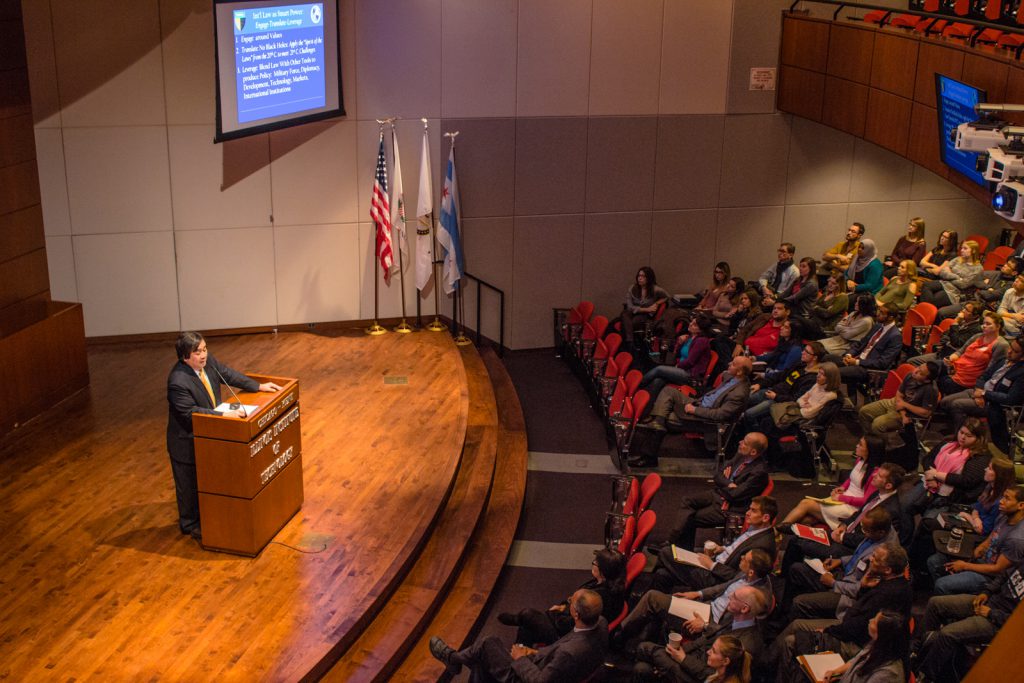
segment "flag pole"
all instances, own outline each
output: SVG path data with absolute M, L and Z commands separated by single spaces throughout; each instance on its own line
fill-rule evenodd
M 373 258 L 375 267 L 374 271 L 374 319 L 372 325 L 365 330 L 366 334 L 373 336 L 383 335 L 388 332 L 385 328 L 379 324 L 379 271 L 380 267 L 379 258 L 379 254 L 376 237 L 376 232 L 380 228 L 375 224 L 375 231 L 374 242 L 375 246 Z M 383 144 L 384 126 L 384 120 L 378 119 L 379 129 L 379 144 Z
M 395 327 L 394 332 L 402 334 L 410 333 L 414 330 L 407 322 L 404 277 L 404 256 L 403 239 L 406 235 L 405 225 L 404 194 L 404 188 L 401 184 L 400 171 L 400 166 L 398 162 L 398 146 L 395 125 L 396 117 L 392 117 L 388 120 L 391 126 L 394 170 L 397 180 L 392 183 L 392 187 L 398 186 L 401 191 L 396 200 L 397 217 L 402 224 L 402 228 L 399 232 L 399 274 L 401 297 L 402 318 L 400 324 Z
M 455 283 L 457 285 L 453 292 L 453 330 L 456 334 L 454 340 L 457 345 L 462 346 L 472 344 L 471 340 L 464 335 L 463 324 L 459 319 L 464 318 L 464 300 L 462 296 L 461 287 L 461 279 Z M 460 135 L 458 131 L 444 133 L 443 135 L 449 138 L 451 143 L 451 153 L 454 161 L 454 152 L 456 136 Z

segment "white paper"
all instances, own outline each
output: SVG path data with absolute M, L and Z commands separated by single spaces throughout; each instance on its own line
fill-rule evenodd
M 672 549 L 673 559 L 678 562 L 702 568 L 707 568 L 700 561 L 701 554 L 700 554 L 672 545 Z
M 820 654 L 802 655 L 803 660 L 810 669 L 815 681 L 823 681 L 825 672 L 839 668 L 844 664 L 844 660 L 839 654 L 829 652 Z
M 243 404 L 239 407 L 244 408 L 246 416 L 250 416 L 258 410 L 259 406 L 255 405 Z M 232 410 L 230 402 L 223 402 L 216 407 L 215 410 L 221 412 L 226 412 Z
M 710 604 L 673 596 L 669 608 L 669 613 L 685 620 L 689 620 L 695 616 L 700 616 L 705 623 L 709 623 L 711 615 L 711 608 Z
M 826 570 L 821 559 L 815 558 L 804 558 L 804 562 L 815 571 L 819 574 L 824 574 Z

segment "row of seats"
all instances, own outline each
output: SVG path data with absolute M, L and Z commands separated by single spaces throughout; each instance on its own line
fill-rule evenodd
M 920 0 L 909 3 L 911 9 L 951 16 L 952 20 L 883 10 L 874 10 L 862 17 L 865 22 L 913 31 L 922 35 L 940 35 L 947 38 L 967 40 L 972 45 L 978 43 L 990 44 L 1018 51 L 1018 58 L 1024 46 L 1024 34 L 1011 30 L 1004 31 L 955 20 L 962 19 L 1002 24 L 1011 29 L 1024 28 L 1024 13 L 1019 11 L 1020 3 L 1001 0 Z

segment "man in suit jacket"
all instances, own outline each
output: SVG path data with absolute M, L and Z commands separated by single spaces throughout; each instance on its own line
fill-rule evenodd
M 832 650 L 848 660 L 871 641 L 867 624 L 882 608 L 896 612 L 909 619 L 913 593 L 909 580 L 904 577 L 908 564 L 906 551 L 900 545 L 886 544 L 874 550 L 870 557 L 868 571 L 864 574 L 856 598 L 843 614 L 842 619 L 796 619 L 778 637 L 773 645 L 779 683 L 788 683 L 802 678 L 795 660 L 795 655 L 808 654 L 818 648 Z
M 482 683 L 493 681 L 535 683 L 568 683 L 585 680 L 603 661 L 607 648 L 608 633 L 606 621 L 601 617 L 602 603 L 598 594 L 585 588 L 574 593 L 570 601 L 570 612 L 575 622 L 575 628 L 556 642 L 538 650 L 517 644 L 508 651 L 497 637 L 490 637 L 457 652 L 437 636 L 431 638 L 429 645 L 432 656 L 445 664 L 449 673 L 458 674 L 464 664 L 473 670 L 473 679 Z
M 685 549 L 694 548 L 696 532 L 700 528 L 713 528 L 725 525 L 727 511 L 741 511 L 748 507 L 752 499 L 764 491 L 769 482 L 768 467 L 763 456 L 768 446 L 767 436 L 759 432 L 750 432 L 740 442 L 735 456 L 726 463 L 725 467 L 714 475 L 714 488 L 702 490 L 682 499 L 680 507 L 680 514 L 675 526 L 669 537 L 670 542 Z
M 633 467 L 657 466 L 657 454 L 663 434 L 671 427 L 674 432 L 690 428 L 704 433 L 706 447 L 713 451 L 717 449 L 717 427 L 708 423 L 727 422 L 737 419 L 745 408 L 750 392 L 749 378 L 752 371 L 752 360 L 739 355 L 730 362 L 716 387 L 709 389 L 699 398 L 692 397 L 672 387 L 665 387 L 658 395 L 648 417 L 638 427 L 660 433 L 649 450 L 631 459 L 628 464 Z
M 226 411 L 215 411 L 220 399 L 221 377 L 234 387 L 251 392 L 259 391 L 268 392 L 279 391 L 280 387 L 272 382 L 260 384 L 227 366 L 220 363 L 208 353 L 206 340 L 197 332 L 182 332 L 176 343 L 177 362 L 172 368 L 167 379 L 167 396 L 169 407 L 167 434 L 167 448 L 170 458 L 179 515 L 179 528 L 182 534 L 190 534 L 198 540 L 201 536 L 193 438 L 192 417 L 194 413 L 214 414 L 236 417 L 245 417 L 243 408 Z M 207 368 L 215 371 L 207 374 Z
M 663 672 L 666 680 L 682 683 L 701 683 L 715 671 L 708 666 L 707 655 L 716 639 L 724 635 L 731 635 L 739 639 L 756 664 L 763 648 L 763 632 L 757 620 L 768 610 L 768 603 L 762 591 L 750 586 L 739 587 L 730 597 L 728 609 L 732 617 L 708 627 L 701 636 L 684 644 L 678 648 L 659 645 L 653 642 L 643 642 L 636 649 L 637 664 L 633 671 L 636 679 L 647 680 L 653 676 L 652 666 Z
M 987 419 L 993 443 L 1004 453 L 1009 453 L 1009 433 L 1004 407 L 1018 405 L 1024 401 L 1024 345 L 1019 337 L 1010 341 L 1005 357 L 1000 361 L 990 363 L 973 388 L 943 397 L 938 407 L 949 412 L 957 430 L 967 416 L 983 417 Z
M 788 576 L 789 568 L 803 561 L 805 557 L 820 558 L 839 557 L 853 552 L 866 537 L 863 523 L 871 509 L 878 507 L 889 513 L 891 525 L 903 547 L 910 547 L 915 527 L 910 507 L 901 497 L 898 490 L 907 474 L 902 466 L 887 462 L 879 466 L 872 475 L 871 484 L 876 490 L 867 499 L 861 509 L 845 520 L 831 533 L 830 545 L 826 546 L 816 542 L 794 537 L 790 538 L 782 562 L 781 571 L 783 576 Z M 789 529 L 781 528 L 784 533 Z
M 672 545 L 667 545 L 659 551 L 657 561 L 652 578 L 652 588 L 666 592 L 673 590 L 701 590 L 732 579 L 740 572 L 740 563 L 744 554 L 750 550 L 758 548 L 768 552 L 771 557 L 775 557 L 776 547 L 774 523 L 778 510 L 776 499 L 768 496 L 758 496 L 752 499 L 744 518 L 746 530 L 728 545 L 709 544 L 704 553 L 698 555 L 701 566 L 678 562 L 673 558 Z
M 848 386 L 848 395 L 853 399 L 853 393 L 857 387 L 865 384 L 868 378 L 867 370 L 888 370 L 896 366 L 902 347 L 902 333 L 898 322 L 899 313 L 889 304 L 882 304 L 877 309 L 875 323 L 866 335 L 850 347 L 849 352 L 840 359 L 830 358 L 837 361 L 843 383 Z

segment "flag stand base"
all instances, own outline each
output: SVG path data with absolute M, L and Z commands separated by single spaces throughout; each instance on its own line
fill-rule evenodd
M 447 327 L 441 322 L 437 316 L 435 316 L 434 320 L 429 324 L 425 328 L 431 331 L 438 332 L 446 331 Z
M 471 339 L 462 334 L 460 334 L 454 338 L 454 341 L 457 346 L 467 346 L 473 343 Z
M 378 324 L 379 323 L 375 320 L 373 324 L 368 328 L 365 329 L 365 333 L 372 336 L 377 336 L 382 335 L 387 333 L 387 329 Z
M 414 331 L 412 327 L 406 321 L 404 317 L 400 324 L 394 328 L 394 332 L 402 334 L 410 333 Z

